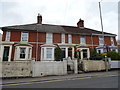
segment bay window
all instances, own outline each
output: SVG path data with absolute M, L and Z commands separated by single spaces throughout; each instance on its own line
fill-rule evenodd
M 54 45 L 52 46 L 42 46 L 41 49 L 41 60 L 54 60 L 54 52 L 55 46 Z
M 16 46 L 15 53 L 15 58 L 14 56 L 15 60 L 31 60 L 32 58 L 32 47 L 28 46 Z

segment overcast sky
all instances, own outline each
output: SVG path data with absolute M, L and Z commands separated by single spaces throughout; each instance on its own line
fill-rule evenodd
M 118 34 L 118 2 L 119 0 L 79 0 L 0 0 L 0 27 L 6 26 L 17 25 L 27 24 L 36 23 L 37 15 L 39 13 L 42 15 L 43 19 L 43 24 L 50 24 L 61 25 L 76 26 L 77 23 L 80 18 L 84 20 L 85 26 L 85 27 L 98 30 L 101 31 L 101 27 L 99 11 L 99 6 L 98 2 L 101 1 L 101 7 L 102 11 L 103 21 L 104 32 L 108 32 L 111 33 L 119 35 Z M 0 33 L 2 33 L 1 30 Z

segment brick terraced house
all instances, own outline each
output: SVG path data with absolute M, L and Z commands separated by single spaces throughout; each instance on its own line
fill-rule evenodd
M 100 54 L 107 51 L 108 50 L 112 51 L 113 50 L 117 51 L 117 43 L 115 38 L 116 36 L 117 35 L 105 32 L 104 33 L 104 38 L 102 37 L 102 33 L 103 32 L 84 27 L 84 21 L 80 19 L 78 23 L 77 22 L 77 27 L 73 26 L 54 25 L 46 24 L 42 24 L 42 16 L 39 14 L 38 13 L 37 19 L 37 23 L 32 24 L 20 25 L 10 26 L 2 27 L 3 34 L 2 38 L 1 49 L 1 61 L 9 61 L 26 60 L 30 60 L 35 59 L 36 61 L 45 60 L 54 60 L 54 50 L 56 46 L 57 43 L 62 50 L 62 58 L 66 58 L 69 56 L 72 58 L 74 58 L 74 52 L 77 51 L 80 59 L 89 58 L 91 54 L 91 51 L 93 47 L 96 47 L 98 53 Z M 107 49 L 106 47 L 107 45 Z

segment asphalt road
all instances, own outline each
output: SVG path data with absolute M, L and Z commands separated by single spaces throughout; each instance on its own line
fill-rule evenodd
M 44 81 L 28 82 L 24 83 L 18 83 L 14 84 L 16 83 L 11 84 L 7 84 L 3 85 L 2 89 L 3 88 L 118 88 L 118 78 L 120 78 L 120 76 L 102 76 L 98 77 L 83 77 L 79 78 L 67 79 L 54 80 Z

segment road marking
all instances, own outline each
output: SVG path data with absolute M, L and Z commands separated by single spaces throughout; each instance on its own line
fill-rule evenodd
M 24 85 L 34 84 L 43 83 L 56 82 L 64 81 L 69 80 L 74 80 L 87 79 L 94 78 L 107 77 L 116 76 L 120 76 L 118 75 L 108 75 L 104 76 L 97 76 L 89 77 L 85 77 L 71 78 L 58 80 L 51 80 L 45 81 L 31 82 L 27 82 L 23 83 L 21 82 L 14 84 L 16 83 L 12 84 L 8 84 L 0 85 L 1 86 L 11 86 Z

